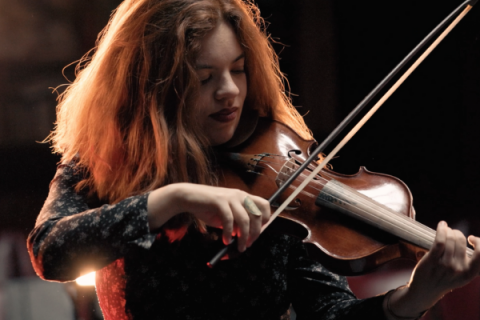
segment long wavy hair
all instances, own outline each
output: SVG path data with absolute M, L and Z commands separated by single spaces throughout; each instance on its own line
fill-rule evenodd
M 256 110 L 261 116 L 268 116 L 287 124 L 305 138 L 310 138 L 311 134 L 301 117 L 293 106 L 285 87 L 286 80 L 279 69 L 278 59 L 265 32 L 265 25 L 258 9 L 251 1 L 233 0 L 125 0 L 115 11 L 106 27 L 99 35 L 96 47 L 82 58 L 76 68 L 76 79 L 59 97 L 56 126 L 49 138 L 53 145 L 54 151 L 61 154 L 63 161 L 74 161 L 88 172 L 85 179 L 78 185 L 78 189 L 86 187 L 108 202 L 115 203 L 129 196 L 142 193 L 175 182 L 191 182 L 205 184 L 216 184 L 211 172 L 206 140 L 195 120 L 195 99 L 199 84 L 199 80 L 195 71 L 195 60 L 200 48 L 200 40 L 222 20 L 231 24 L 244 51 L 248 88 L 244 107 Z

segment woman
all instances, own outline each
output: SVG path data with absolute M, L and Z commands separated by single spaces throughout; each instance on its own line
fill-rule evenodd
M 318 263 L 308 259 L 301 241 L 287 236 L 265 234 L 259 238 L 260 229 L 270 216 L 268 201 L 239 190 L 216 187 L 215 165 L 211 150 L 218 146 L 244 140 L 253 126 L 245 119 L 253 114 L 272 118 L 288 125 L 304 138 L 311 138 L 309 131 L 285 94 L 277 58 L 261 28 L 263 22 L 254 4 L 238 0 L 126 0 L 119 7 L 99 39 L 97 50 L 79 71 L 77 78 L 61 97 L 58 109 L 57 126 L 51 137 L 55 150 L 64 157 L 50 188 L 50 193 L 28 241 L 32 261 L 38 274 L 46 280 L 69 281 L 90 270 L 97 270 L 97 293 L 106 319 L 286 319 L 291 303 L 299 318 L 351 319 L 363 316 L 373 319 L 414 319 L 419 317 L 448 291 L 468 283 L 480 271 L 479 238 L 469 237 L 470 242 L 477 248 L 472 260 L 465 257 L 465 239 L 460 232 L 449 229 L 444 222 L 439 224 L 435 246 L 419 263 L 409 285 L 374 298 L 357 300 L 349 290 L 345 279 L 327 271 Z M 228 245 L 234 234 L 238 236 L 238 250 L 243 253 L 239 258 L 222 262 L 213 269 L 207 269 L 205 263 L 219 249 L 218 236 Z

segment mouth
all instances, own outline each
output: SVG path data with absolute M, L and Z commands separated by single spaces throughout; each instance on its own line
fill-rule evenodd
M 228 122 L 233 121 L 237 116 L 239 107 L 231 107 L 229 108 L 225 108 L 215 113 L 209 115 L 211 118 L 219 122 Z

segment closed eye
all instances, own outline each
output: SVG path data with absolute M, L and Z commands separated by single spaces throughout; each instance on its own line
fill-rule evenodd
M 206 84 L 212 79 L 212 75 L 210 74 L 208 78 L 201 80 L 200 81 L 202 85 Z

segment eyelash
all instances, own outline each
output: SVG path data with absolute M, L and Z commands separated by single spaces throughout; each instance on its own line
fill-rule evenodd
M 203 85 L 207 83 L 211 80 L 212 76 L 211 74 L 207 79 L 203 80 L 201 80 L 201 84 Z
M 212 75 L 210 74 L 208 78 L 200 81 L 202 85 L 206 84 L 212 79 Z M 236 74 L 240 74 L 245 73 L 245 69 L 243 67 L 242 69 L 234 70 L 231 71 Z

